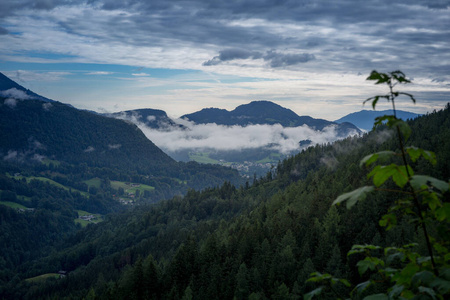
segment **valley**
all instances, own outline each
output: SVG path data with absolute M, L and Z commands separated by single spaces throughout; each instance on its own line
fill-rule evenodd
M 300 298 L 319 289 L 326 299 L 334 298 L 331 290 L 307 280 L 315 271 L 345 277 L 354 285 L 364 279 L 357 261 L 346 255 L 354 246 L 374 243 L 388 247 L 414 243 L 423 246 L 420 230 L 411 223 L 413 217 L 401 215 L 392 230 L 386 231 L 376 220 L 389 213 L 389 205 L 401 198 L 389 194 L 399 177 L 387 183 L 388 189 L 372 193 L 351 209 L 331 204 L 333 200 L 358 187 L 370 184 L 366 169 L 359 162 L 373 152 L 385 154 L 398 150 L 395 134 L 384 124 L 367 133 L 354 130 L 353 125 L 345 125 L 343 135 L 339 135 L 336 125 L 312 128 L 304 124 L 299 127 L 285 127 L 280 124 L 240 124 L 228 125 L 187 123 L 172 130 L 156 126 L 151 131 L 171 135 L 208 128 L 214 133 L 231 133 L 226 142 L 239 140 L 238 131 L 259 129 L 262 137 L 271 129 L 282 139 L 247 148 L 231 149 L 209 147 L 177 149 L 170 157 L 148 138 L 148 126 L 79 110 L 58 102 L 43 106 L 43 100 L 18 100 L 12 108 L 5 98 L 0 98 L 0 226 L 0 297 L 7 299 L 145 299 L 188 299 L 194 294 L 201 299 L 236 298 L 273 299 Z M 447 247 L 449 194 L 447 181 L 450 177 L 450 108 L 448 104 L 444 109 L 406 121 L 411 130 L 406 146 L 414 159 L 411 163 L 419 172 L 438 178 L 426 181 L 429 193 L 443 192 L 432 201 L 440 221 L 431 225 L 440 243 Z M 416 146 L 433 149 L 437 163 L 433 165 L 425 161 L 435 157 L 427 151 L 420 152 Z M 375 286 L 359 292 L 363 296 L 384 291 Z M 285 141 L 293 141 L 291 151 L 281 151 Z M 440 293 L 450 293 L 450 289 L 440 285 Z M 345 293 L 351 292 L 344 284 L 338 288 Z M 275 107 L 270 103 L 264 102 L 257 105 Z M 444 273 L 438 280 L 449 280 Z M 148 113 L 144 119 L 155 121 Z

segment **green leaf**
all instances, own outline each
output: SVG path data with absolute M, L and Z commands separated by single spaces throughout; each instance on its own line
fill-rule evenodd
M 381 294 L 375 294 L 364 297 L 363 300 L 389 300 L 389 297 L 385 294 L 379 293 Z
M 395 164 L 384 166 L 377 166 L 368 174 L 368 178 L 373 177 L 373 182 L 376 187 L 381 186 L 385 181 L 391 177 L 398 187 L 403 188 L 408 181 L 408 171 L 410 176 L 414 174 L 412 169 L 410 166 L 404 167 L 406 166 L 399 166 Z
M 432 299 L 436 299 L 436 294 L 434 290 L 430 288 L 421 286 L 419 287 L 418 288 L 419 292 L 421 292 L 423 294 L 428 294 Z
M 415 274 L 412 279 L 412 284 L 415 285 L 424 284 L 429 285 L 429 284 L 434 278 L 435 277 L 433 273 L 429 271 L 422 271 Z
M 405 148 L 412 161 L 414 162 L 422 156 L 424 159 L 428 160 L 431 164 L 435 165 L 436 163 L 436 156 L 434 152 L 421 149 L 422 148 L 412 147 Z
M 446 294 L 446 293 L 450 293 L 450 281 L 445 280 L 441 278 L 434 278 L 430 284 L 430 286 L 437 289 L 439 293 Z
M 380 98 L 384 98 L 388 100 L 389 102 L 389 95 L 376 95 L 378 96 L 371 97 L 367 99 L 363 102 L 363 106 L 366 102 L 368 102 L 372 101 L 372 108 L 375 110 L 377 102 L 378 102 Z
M 389 297 L 393 299 L 394 299 L 401 294 L 405 287 L 402 285 L 394 285 L 391 290 L 389 294 Z
M 435 211 L 437 207 L 441 206 L 441 202 L 436 192 L 425 190 L 420 192 L 423 198 L 422 201 L 423 203 L 427 203 L 431 210 L 431 211 Z
M 357 264 L 359 274 L 362 275 L 369 269 L 373 271 L 374 269 L 375 271 L 376 264 L 372 261 L 366 257 L 366 259 L 359 261 Z
M 436 215 L 437 220 L 441 222 L 445 220 L 449 221 L 450 219 L 450 203 L 444 203 L 441 208 L 436 209 L 435 215 Z
M 410 83 L 410 80 L 406 79 L 406 75 L 401 71 L 399 70 L 397 70 L 389 73 L 397 82 L 402 83 Z
M 349 281 L 345 279 L 338 279 L 338 281 L 345 285 L 345 286 L 350 287 L 351 285 Z
M 378 187 L 382 185 L 387 179 L 394 175 L 395 172 L 397 172 L 397 167 L 394 163 L 390 165 L 386 166 L 377 166 L 368 174 L 368 178 L 373 177 L 373 182 L 376 187 Z
M 419 266 L 415 263 L 409 263 L 402 269 L 400 273 L 395 274 L 393 278 L 397 283 L 398 284 L 408 284 L 408 282 L 410 282 L 412 278 L 419 270 Z
M 385 124 L 389 127 L 392 128 L 398 127 L 405 140 L 409 140 L 408 139 L 411 133 L 411 129 L 408 124 L 404 121 L 395 117 L 396 116 L 390 115 L 386 115 L 375 118 L 374 126 Z
M 315 296 L 320 295 L 323 289 L 323 286 L 322 286 L 318 288 L 317 288 L 314 290 L 304 295 L 304 299 L 307 300 L 313 299 L 314 297 Z
M 403 166 L 398 166 L 397 168 L 397 172 L 394 172 L 392 176 L 393 181 L 397 184 L 396 185 L 402 188 L 405 186 L 409 179 L 408 174 L 410 176 L 414 175 L 414 171 L 412 169 L 408 164 L 407 167 Z
M 374 263 L 376 265 L 374 266 L 379 265 L 382 267 L 386 266 L 385 265 L 384 261 L 377 257 L 367 257 L 366 259 Z
M 413 103 L 416 103 L 416 101 L 414 97 L 412 97 L 414 96 L 408 93 L 400 92 L 398 94 L 407 96 L 408 97 L 412 100 Z
M 397 218 L 395 214 L 384 214 L 379 222 L 379 225 L 383 227 L 386 227 L 386 230 L 390 230 L 393 227 L 397 225 Z
M 358 284 L 355 288 L 358 294 L 362 293 L 365 289 L 373 283 L 371 280 L 369 280 Z
M 346 193 L 341 195 L 333 201 L 332 205 L 338 205 L 343 202 L 347 201 L 346 205 L 347 209 L 349 209 L 358 201 L 366 199 L 367 193 L 373 192 L 374 188 L 373 186 L 363 186 L 351 192 Z
M 384 115 L 375 118 L 374 126 L 383 125 L 381 124 L 391 123 L 396 119 L 395 116 L 391 115 Z
M 388 121 L 387 125 L 392 128 L 397 127 L 398 127 L 405 140 L 408 140 L 410 136 L 412 131 L 409 125 L 404 121 L 400 119 L 395 118 L 392 120 Z
M 412 187 L 416 190 L 419 190 L 428 187 L 429 185 L 430 184 L 439 190 L 443 193 L 449 190 L 450 184 L 450 183 L 440 180 L 430 176 L 424 175 L 413 175 L 411 179 L 411 183 Z
M 347 253 L 347 256 L 358 253 L 363 253 L 369 250 L 377 250 L 382 249 L 382 247 L 373 245 L 353 245 L 351 250 Z
M 307 282 L 320 282 L 324 280 L 329 278 L 327 277 L 326 279 L 325 277 L 326 274 L 322 274 L 319 272 L 314 272 L 310 274 L 310 278 L 308 278 Z
M 368 166 L 373 163 L 380 159 L 381 160 L 383 160 L 391 157 L 395 155 L 396 153 L 392 151 L 382 151 L 380 152 L 375 153 L 365 156 L 360 162 L 360 166 L 364 165 Z
M 387 251 L 385 249 L 385 256 L 386 254 L 387 256 L 386 261 L 389 265 L 390 264 L 395 261 L 398 260 L 403 261 L 405 257 L 404 253 L 400 252 L 394 252 L 393 254 L 387 255 Z
M 375 70 L 373 70 L 369 76 L 369 77 L 366 78 L 366 80 L 371 80 L 376 81 L 375 84 L 379 84 L 387 82 L 390 80 L 390 76 L 386 75 L 388 74 L 378 72 Z

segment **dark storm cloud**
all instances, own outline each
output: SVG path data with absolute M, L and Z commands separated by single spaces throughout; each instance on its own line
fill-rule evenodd
M 202 63 L 207 67 L 238 59 L 263 60 L 269 67 L 280 68 L 304 64 L 318 58 L 326 69 L 365 71 L 375 67 L 391 69 L 393 64 L 407 72 L 415 73 L 419 70 L 435 78 L 449 73 L 448 68 L 439 68 L 443 61 L 448 61 L 450 50 L 448 46 L 450 22 L 449 14 L 450 0 L 381 0 L 365 1 L 343 0 L 328 1 L 304 0 L 279 0 L 215 1 L 203 0 L 177 1 L 155 0 L 150 1 L 138 0 L 90 0 L 86 2 L 63 0 L 17 1 L 0 1 L 0 34 L 6 34 L 10 29 L 2 24 L 2 18 L 19 13 L 23 9 L 49 10 L 62 5 L 83 9 L 84 13 L 64 16 L 55 22 L 67 33 L 93 39 L 96 43 L 111 43 L 128 45 L 132 47 L 161 47 L 163 51 L 168 48 L 194 48 L 220 54 Z M 89 14 L 99 11 L 104 13 L 99 19 Z
M 307 62 L 315 59 L 315 55 L 306 53 L 298 54 L 283 54 L 277 53 L 274 51 L 269 51 L 265 57 L 263 59 L 270 62 L 270 66 L 274 68 L 281 67 L 289 66 Z
M 7 16 L 12 15 L 23 9 L 49 10 L 63 4 L 73 3 L 76 1 L 64 0 L 6 0 L 4 1 L 0 1 L 0 17 L 4 17 Z
M 296 65 L 313 60 L 319 54 L 330 67 L 336 62 L 349 68 L 369 69 L 378 66 L 390 68 L 393 60 L 401 67 L 410 66 L 412 59 L 420 64 L 419 68 L 425 68 L 432 73 L 428 60 L 421 62 L 417 60 L 417 52 L 431 58 L 449 51 L 448 47 L 441 48 L 433 45 L 433 41 L 442 41 L 450 38 L 448 31 L 450 19 L 441 12 L 449 7 L 450 1 L 400 0 L 395 1 L 381 0 L 365 2 L 341 0 L 324 3 L 320 1 L 309 0 L 303 1 L 255 1 L 140 1 L 136 0 L 124 1 L 111 1 L 100 1 L 105 9 L 131 11 L 136 13 L 128 16 L 120 16 L 110 20 L 109 26 L 115 29 L 109 39 L 124 39 L 131 44 L 159 46 L 168 43 L 216 46 L 225 49 L 202 65 L 211 66 L 237 59 L 264 59 L 270 67 L 276 68 Z M 286 54 L 284 49 L 311 49 L 312 47 L 320 53 L 302 53 Z M 288 27 L 296 24 L 289 36 L 277 31 L 277 27 Z M 321 32 L 321 28 L 333 28 L 335 33 Z M 304 25 L 309 32 L 302 31 Z M 274 48 L 272 54 L 267 52 Z
M 220 63 L 240 59 L 262 59 L 267 62 L 269 62 L 270 67 L 274 68 L 283 67 L 294 65 L 301 63 L 305 63 L 315 59 L 315 55 L 306 53 L 296 54 L 286 54 L 278 53 L 272 50 L 268 51 L 264 54 L 260 52 L 254 51 L 248 51 L 244 49 L 228 49 L 226 50 L 220 51 L 220 54 L 207 61 L 202 64 L 205 66 L 212 66 L 220 64 Z
M 235 49 L 227 49 L 222 51 L 221 50 L 219 55 L 210 60 L 203 63 L 204 66 L 210 66 L 219 64 L 223 62 L 228 61 L 239 59 L 258 59 L 262 57 L 262 53 L 255 51 L 254 52 L 245 50 L 246 49 L 239 49 L 233 48 Z

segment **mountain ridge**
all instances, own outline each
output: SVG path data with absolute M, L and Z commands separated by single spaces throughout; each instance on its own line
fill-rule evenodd
M 134 123 L 141 123 L 152 129 L 169 129 L 175 127 L 184 128 L 184 126 L 175 122 L 170 118 L 168 117 L 166 112 L 162 110 L 156 109 L 145 108 L 141 109 L 130 110 L 113 113 L 103 114 L 106 116 L 126 120 L 130 121 Z
M 350 113 L 339 119 L 334 121 L 334 122 L 338 123 L 349 122 L 364 130 L 369 131 L 372 129 L 375 118 L 379 116 L 386 115 L 393 115 L 393 109 L 389 110 L 376 111 L 370 110 L 363 110 L 356 112 Z M 413 119 L 417 117 L 421 115 L 419 114 L 401 110 L 396 110 L 396 116 L 402 120 Z
M 28 89 L 27 89 L 14 81 L 2 73 L 0 71 L 0 93 L 3 92 L 4 96 L 8 96 L 8 95 L 7 91 L 12 90 L 10 93 L 14 93 L 14 89 L 21 91 L 25 93 L 25 98 L 30 99 L 34 99 L 43 101 L 48 102 L 56 102 L 56 101 L 45 97 L 35 93 Z
M 328 126 L 335 126 L 340 136 L 347 135 L 352 130 L 359 132 L 361 131 L 351 123 L 343 126 L 337 123 L 321 119 L 316 119 L 309 116 L 300 116 L 291 110 L 281 106 L 273 102 L 265 100 L 253 101 L 247 104 L 240 105 L 231 111 L 222 109 L 208 108 L 189 114 L 184 114 L 181 118 L 200 124 L 213 123 L 230 126 L 235 125 L 245 126 L 257 124 L 266 124 L 270 125 L 279 124 L 285 127 L 296 127 L 306 125 L 316 130 L 322 130 Z

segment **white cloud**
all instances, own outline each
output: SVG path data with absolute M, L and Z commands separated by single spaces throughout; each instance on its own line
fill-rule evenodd
M 49 111 L 50 109 L 53 105 L 51 103 L 47 102 L 45 103 L 43 103 L 42 106 L 44 110 Z
M 93 0 L 88 2 L 66 1 L 41 1 L 52 5 L 37 5 L 27 0 L 13 5 L 7 1 L 0 4 L 0 22 L 4 28 L 0 45 L 0 59 L 10 62 L 111 64 L 129 66 L 135 77 L 145 80 L 150 74 L 138 71 L 135 67 L 188 70 L 201 71 L 191 75 L 192 80 L 180 86 L 178 79 L 164 77 L 165 85 L 156 90 L 136 89 L 127 98 L 128 109 L 148 107 L 148 99 L 159 108 L 165 106 L 168 113 L 176 115 L 187 113 L 190 106 L 214 101 L 214 106 L 227 105 L 239 98 L 240 102 L 263 99 L 297 102 L 297 113 L 336 119 L 351 111 L 347 108 L 361 108 L 360 103 L 372 94 L 360 84 L 364 79 L 351 80 L 356 73 L 368 74 L 373 69 L 388 71 L 398 69 L 422 79 L 447 77 L 450 58 L 448 1 L 439 1 L 439 6 L 423 0 L 335 1 L 331 3 L 318 1 L 289 1 L 281 4 L 277 1 L 221 1 L 212 3 L 207 1 L 135 1 Z M 70 99 L 74 105 L 85 102 L 85 108 L 110 107 L 123 100 L 123 96 L 98 97 L 99 92 L 87 92 L 68 88 L 66 92 L 72 94 L 61 99 Z M 243 84 L 212 85 L 197 78 L 205 73 L 234 76 L 234 83 L 245 81 L 244 77 L 277 80 L 272 82 L 257 83 L 250 80 Z M 43 82 L 62 79 L 69 73 L 22 71 L 20 76 L 8 76 L 15 80 Z M 427 98 L 427 107 L 420 107 L 421 113 L 437 107 Z M 82 75 L 110 75 L 109 71 L 86 72 Z M 321 114 L 328 104 L 330 117 Z M 450 93 L 449 86 L 440 85 L 446 94 Z M 435 91 L 436 85 L 429 85 L 429 90 Z M 331 81 L 337 77 L 344 77 L 339 81 Z M 345 102 L 336 104 L 331 102 L 337 100 Z M 210 60 L 210 66 L 201 65 Z M 230 53 L 228 49 L 241 49 Z M 156 79 L 152 84 L 161 83 Z
M 110 149 L 118 149 L 123 145 L 119 144 L 109 144 L 108 147 Z
M 8 97 L 13 99 L 22 100 L 30 99 L 31 97 L 25 92 L 21 90 L 19 90 L 15 88 L 11 88 L 11 89 L 0 91 L 0 95 L 1 95 L 4 97 Z
M 85 153 L 89 153 L 95 151 L 95 148 L 92 146 L 88 146 L 84 151 Z
M 18 152 L 14 150 L 9 150 L 7 154 L 2 158 L 5 160 L 15 160 L 17 158 Z
M 6 100 L 5 98 L 4 104 L 11 108 L 12 109 L 14 109 L 15 108 L 17 104 L 17 100 L 13 98 L 7 98 Z
M 109 75 L 114 74 L 114 72 L 100 71 L 95 71 L 93 72 L 89 72 L 85 74 L 87 75 Z
M 15 71 L 8 71 L 4 72 L 9 78 L 20 83 L 25 82 L 25 83 L 32 82 L 50 82 L 59 81 L 63 79 L 65 75 L 70 75 L 70 72 L 39 72 L 23 70 L 19 70 Z
M 182 150 L 192 150 L 209 149 L 222 151 L 248 149 L 264 147 L 269 147 L 284 154 L 300 150 L 299 142 L 302 140 L 311 140 L 313 145 L 331 142 L 337 139 L 335 128 L 332 126 L 326 128 L 322 131 L 316 131 L 306 126 L 291 128 L 285 128 L 278 124 L 274 125 L 252 125 L 244 127 L 238 126 L 226 126 L 214 124 L 194 124 L 188 121 L 180 119 L 176 121 L 189 128 L 186 131 L 177 127 L 169 131 L 161 131 L 149 128 L 142 124 L 138 124 L 144 134 L 159 147 L 164 150 L 170 152 L 174 152 Z

